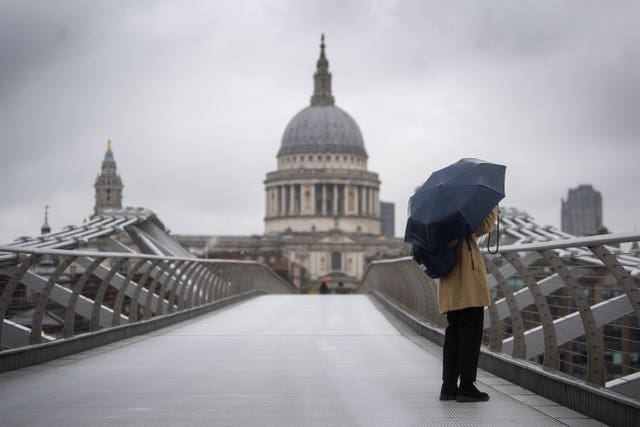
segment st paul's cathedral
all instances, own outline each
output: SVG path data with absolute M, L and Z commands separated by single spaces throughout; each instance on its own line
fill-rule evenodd
M 192 253 L 205 257 L 251 259 L 261 261 L 278 271 L 286 270 L 290 280 L 299 286 L 312 286 L 322 280 L 332 283 L 342 282 L 348 287 L 355 287 L 361 278 L 367 263 L 386 254 L 397 256 L 404 247 L 402 240 L 382 231 L 381 208 L 393 209 L 393 205 L 379 201 L 380 185 L 378 174 L 367 169 L 368 157 L 362 134 L 355 120 L 335 103 L 323 36 L 313 79 L 313 91 L 309 105 L 296 114 L 286 126 L 277 155 L 277 170 L 267 173 L 265 181 L 266 203 L 264 221 L 264 234 L 260 236 L 231 236 L 175 235 L 176 239 Z M 393 221 L 393 210 L 388 220 Z

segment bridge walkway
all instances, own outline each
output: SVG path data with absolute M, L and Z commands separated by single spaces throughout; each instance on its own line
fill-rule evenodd
M 160 425 L 211 426 L 414 426 L 433 425 L 540 426 L 567 425 L 576 426 L 603 425 L 483 371 L 479 373 L 479 388 L 491 394 L 489 403 L 439 402 L 441 348 L 412 332 L 366 295 L 269 295 L 255 298 L 168 328 L 32 367 L 0 374 L 0 412 L 3 426 L 31 425 L 54 426 Z

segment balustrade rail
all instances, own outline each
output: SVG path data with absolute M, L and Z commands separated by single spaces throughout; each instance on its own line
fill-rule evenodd
M 564 373 L 592 385 L 606 387 L 638 398 L 640 372 L 640 261 L 638 250 L 639 233 L 626 233 L 525 244 L 517 244 L 501 247 L 497 254 L 483 253 L 488 272 L 493 304 L 485 310 L 485 330 L 483 344 L 488 350 L 542 365 L 544 369 Z M 446 327 L 446 318 L 439 314 L 437 304 L 437 283 L 426 275 L 410 257 L 377 261 L 369 265 L 363 277 L 361 292 L 377 292 L 431 324 L 437 329 Z
M 291 285 L 264 265 L 251 261 L 238 261 L 158 256 L 132 253 L 44 249 L 26 249 L 0 245 L 0 316 L 3 320 L 0 326 L 1 350 L 13 349 L 72 337 L 121 325 L 133 323 L 187 310 L 252 290 L 261 290 L 271 293 L 292 293 L 297 291 Z

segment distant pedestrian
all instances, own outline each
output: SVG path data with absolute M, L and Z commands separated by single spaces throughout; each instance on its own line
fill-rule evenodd
M 324 282 L 322 282 L 319 288 L 320 295 L 321 294 L 328 294 L 329 291 L 328 288 L 327 284 Z
M 343 283 L 341 282 L 339 282 L 337 287 L 335 291 L 336 294 L 345 294 L 347 293 L 347 289 L 345 288 Z
M 448 325 L 446 329 L 443 350 L 443 367 L 440 400 L 455 400 L 462 402 L 484 401 L 489 400 L 489 395 L 478 390 L 475 385 L 479 357 L 483 334 L 484 307 L 491 305 L 486 268 L 476 238 L 491 231 L 498 216 L 498 208 L 495 207 L 473 234 L 463 238 L 461 244 L 454 240 L 450 245 L 457 245 L 457 263 L 447 275 L 439 279 L 438 290 L 438 304 L 440 313 L 447 316 Z

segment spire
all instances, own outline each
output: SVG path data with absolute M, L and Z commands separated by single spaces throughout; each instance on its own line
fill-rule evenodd
M 115 162 L 111 148 L 111 141 L 110 138 L 107 142 L 107 149 L 103 162 L 103 168 L 105 162 Z
M 314 75 L 314 92 L 311 98 L 311 105 L 334 105 L 334 97 L 332 96 L 331 85 L 331 75 L 329 72 L 329 64 L 326 58 L 325 54 L 324 33 L 321 35 L 320 56 L 317 62 L 316 72 Z
M 45 215 L 44 222 L 41 228 L 41 235 L 47 234 L 51 232 L 51 229 L 48 223 L 48 215 L 49 205 L 46 205 L 45 208 Z

